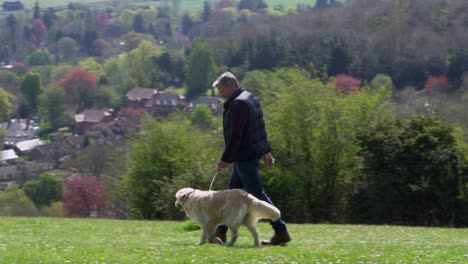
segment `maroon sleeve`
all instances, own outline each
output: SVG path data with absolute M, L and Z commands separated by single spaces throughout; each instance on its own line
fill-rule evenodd
M 222 154 L 221 160 L 229 163 L 233 162 L 234 157 L 238 149 L 243 137 L 245 128 L 246 128 L 249 116 L 249 109 L 248 104 L 240 100 L 236 100 L 231 103 L 230 108 L 230 126 L 231 130 L 230 133 L 230 137 L 226 143 L 223 155 Z

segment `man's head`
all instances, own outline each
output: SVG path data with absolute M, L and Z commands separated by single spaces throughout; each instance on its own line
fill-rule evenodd
M 225 99 L 229 99 L 232 95 L 239 87 L 239 83 L 236 77 L 230 72 L 225 72 L 217 78 L 218 79 L 213 82 L 212 86 L 217 88 L 221 97 Z

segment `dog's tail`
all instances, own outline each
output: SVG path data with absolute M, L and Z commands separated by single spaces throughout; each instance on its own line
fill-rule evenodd
M 255 218 L 260 219 L 268 219 L 274 221 L 279 219 L 281 215 L 279 209 L 272 205 L 264 201 L 257 199 L 252 196 L 253 197 L 252 202 L 252 207 L 255 209 L 251 211 L 253 212 L 251 213 L 255 214 Z

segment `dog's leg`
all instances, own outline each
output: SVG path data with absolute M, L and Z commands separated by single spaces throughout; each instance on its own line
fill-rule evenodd
M 247 230 L 248 229 L 252 235 L 254 239 L 254 246 L 258 246 L 260 245 L 259 240 L 258 231 L 256 227 L 256 220 L 252 219 L 248 219 L 250 220 L 246 223 Z
M 236 241 L 238 237 L 238 227 L 229 227 L 231 231 L 231 238 L 229 242 L 228 241 L 227 246 L 233 246 L 233 245 Z
M 198 245 L 202 245 L 206 242 L 207 238 L 206 232 L 204 228 L 202 228 L 202 230 L 200 238 L 200 243 L 199 241 Z

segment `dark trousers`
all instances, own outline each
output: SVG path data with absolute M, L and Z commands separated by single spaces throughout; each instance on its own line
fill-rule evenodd
M 257 198 L 266 202 L 273 205 L 272 201 L 270 199 L 267 195 L 260 180 L 258 169 L 259 164 L 259 160 L 249 160 L 245 161 L 237 161 L 233 163 L 233 169 L 229 180 L 228 189 L 243 189 Z M 281 218 L 270 222 L 275 232 L 279 232 L 286 231 L 286 224 Z M 223 225 L 218 227 L 218 232 L 226 233 L 228 228 L 228 227 Z

